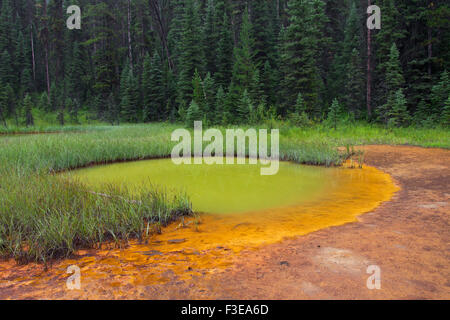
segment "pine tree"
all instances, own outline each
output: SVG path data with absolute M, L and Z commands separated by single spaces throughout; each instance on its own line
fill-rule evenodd
M 381 105 L 383 104 L 390 89 L 386 87 L 385 78 L 389 64 L 392 45 L 400 42 L 405 36 L 405 31 L 401 24 L 402 18 L 395 0 L 381 0 L 376 3 L 380 7 L 382 14 L 382 29 L 376 32 L 374 42 L 375 59 L 376 71 L 374 85 L 375 90 L 374 95 L 374 100 L 375 104 Z
M 255 68 L 253 62 L 253 55 L 252 50 L 253 44 L 253 40 L 250 33 L 251 27 L 249 19 L 248 11 L 246 8 L 243 14 L 240 36 L 240 45 L 234 49 L 234 63 L 232 79 L 234 85 L 237 86 L 240 94 L 245 90 L 249 90 L 251 87 L 255 71 Z
M 203 120 L 203 117 L 199 107 L 197 103 L 193 100 L 192 100 L 188 109 L 186 113 L 186 125 L 192 127 L 193 127 L 194 123 L 194 121 L 199 121 Z
M 334 99 L 329 109 L 328 116 L 328 121 L 331 123 L 335 130 L 337 129 L 337 123 L 339 119 L 340 112 L 340 108 L 339 103 L 337 99 Z
M 165 103 L 165 91 L 163 79 L 161 60 L 159 54 L 155 51 L 152 58 L 147 54 L 145 60 L 144 60 L 142 81 L 143 93 L 143 101 L 144 115 L 143 117 L 144 121 L 153 121 L 160 120 L 163 118 Z
M 217 90 L 215 106 L 215 117 L 213 122 L 216 124 L 220 124 L 224 125 L 228 124 L 229 120 L 229 115 L 227 109 L 226 111 L 227 96 L 222 87 L 223 86 L 219 86 L 218 90 Z
M 24 99 L 23 102 L 23 108 L 24 112 L 25 124 L 28 128 L 28 126 L 33 126 L 34 124 L 34 119 L 32 114 L 32 110 L 33 104 L 31 98 L 32 97 L 28 94 L 27 94 Z
M 393 126 L 407 126 L 410 122 L 411 118 L 407 110 L 407 102 L 402 89 L 398 89 L 395 94 L 393 102 L 389 102 L 392 104 L 392 108 L 389 113 L 389 117 L 388 126 L 392 127 Z
M 445 127 L 450 128 L 450 96 L 449 96 L 446 101 L 445 105 L 442 112 L 441 119 L 441 124 Z
M 295 113 L 299 114 L 307 112 L 306 111 L 306 106 L 303 97 L 301 93 L 298 93 L 295 106 Z
M 218 5 L 216 8 L 216 18 L 219 22 L 217 23 L 218 37 L 217 35 L 218 41 L 216 59 L 217 72 L 214 75 L 216 80 L 216 84 L 225 88 L 229 86 L 231 79 L 233 67 L 233 44 L 232 29 L 229 16 L 225 9 L 221 10 Z
M 139 105 L 139 83 L 137 79 L 134 75 L 131 69 L 129 64 L 127 64 L 122 73 L 121 80 L 120 88 L 121 102 L 120 106 L 123 119 L 128 122 L 137 122 L 141 118 L 140 114 Z
M 12 8 L 11 4 L 11 0 L 3 0 L 1 9 L 0 14 L 0 53 L 7 51 L 12 49 L 12 43 L 14 27 L 13 26 L 13 17 L 14 17 Z M 5 60 L 1 59 L 2 63 Z
M 205 51 L 204 55 L 205 59 L 205 66 L 207 71 L 213 74 L 217 71 L 216 66 L 216 62 L 217 42 L 218 42 L 216 30 L 217 28 L 215 17 L 215 7 L 214 0 L 207 0 L 205 12 L 205 16 L 203 30 L 203 42 L 204 40 L 203 47 Z
M 193 89 L 192 98 L 196 103 L 199 109 L 202 114 L 205 114 L 205 103 L 206 105 L 205 97 L 202 80 L 199 73 L 197 69 L 196 68 L 192 81 L 192 85 Z
M 180 62 L 182 50 L 181 46 L 182 40 L 183 27 L 184 11 L 184 0 L 171 0 L 172 12 L 172 17 L 170 21 L 170 26 L 168 36 L 168 41 L 171 55 L 175 65 L 178 70 L 180 67 Z
M 361 61 L 359 53 L 356 48 L 352 51 L 350 60 L 348 64 L 347 69 L 345 89 L 345 103 L 349 111 L 357 118 L 361 118 L 361 114 L 364 109 L 364 104 L 365 100 L 364 97 L 365 87 L 364 74 L 361 67 Z
M 120 120 L 118 119 L 120 119 L 119 114 L 120 116 L 120 108 L 119 108 L 113 93 L 110 93 L 108 97 L 106 102 L 108 107 L 108 119 L 112 126 L 113 125 L 116 123 L 119 124 Z
M 431 96 L 432 113 L 436 118 L 439 117 L 447 101 L 448 96 L 450 91 L 450 81 L 449 76 L 447 71 L 443 71 L 440 76 L 440 81 L 436 85 L 432 87 Z
M 4 88 L 4 93 L 3 91 L 4 96 L 6 99 L 6 104 L 5 111 L 6 115 L 13 116 L 14 116 L 17 127 L 19 124 L 18 114 L 16 96 L 12 87 L 8 82 Z
M 185 4 L 185 9 L 183 17 L 183 30 L 181 42 L 180 65 L 178 85 L 178 101 L 179 105 L 183 101 L 190 101 L 192 98 L 192 79 L 197 68 L 201 74 L 204 69 L 203 65 L 205 60 L 203 55 L 204 51 L 201 45 L 202 44 L 201 21 L 199 14 L 199 6 L 196 0 L 187 0 Z
M 262 0 L 254 0 L 250 2 L 251 22 L 251 36 L 254 40 L 252 43 L 252 49 L 254 56 L 254 61 L 255 67 L 261 70 L 267 64 L 272 65 L 275 60 L 275 45 L 276 41 L 275 36 L 275 29 L 274 22 L 271 18 L 271 14 L 270 1 Z
M 321 113 L 321 93 L 323 89 L 323 82 L 321 78 L 318 65 L 319 65 L 320 49 L 319 42 L 323 41 L 324 35 L 323 30 L 326 19 L 324 11 L 324 2 L 321 0 L 290 0 L 288 3 L 289 25 L 286 30 L 282 57 L 284 68 L 285 108 L 294 104 L 299 89 L 301 89 L 304 98 L 310 112 L 317 116 Z
M 398 91 L 403 88 L 404 80 L 399 58 L 399 52 L 395 43 L 391 47 L 388 63 L 386 65 L 386 76 L 385 80 L 387 91 L 387 102 L 379 108 L 378 112 L 381 119 L 387 124 L 388 124 L 390 117 L 395 106 L 399 103 L 400 99 L 400 94 Z M 403 96 L 403 91 L 401 93 Z
M 207 116 L 208 121 L 214 121 L 215 116 L 214 114 L 216 99 L 216 93 L 215 82 L 209 71 L 203 81 L 203 87 L 205 99 L 204 112 Z
M 7 126 L 6 120 L 8 108 L 8 99 L 7 94 L 2 82 L 0 80 L 0 120 L 6 128 Z
M 69 97 L 67 97 L 65 101 L 65 107 L 67 110 L 68 111 L 71 123 L 78 124 L 79 124 L 78 117 L 78 106 L 76 103 L 76 101 Z
M 253 113 L 254 109 L 253 104 L 249 95 L 247 89 L 245 89 L 239 102 L 238 108 L 237 113 L 238 111 L 238 117 L 239 122 L 244 123 L 245 123 L 250 120 L 250 117 Z
M 1 60 L 0 67 L 0 80 L 4 83 L 8 83 L 12 86 L 15 85 L 15 79 L 14 74 L 12 68 L 12 64 L 11 57 L 7 50 L 4 50 L 2 54 L 1 55 L 0 62 Z
M 260 78 L 260 82 L 262 90 L 261 101 L 262 101 L 268 104 L 272 105 L 276 103 L 276 77 L 274 73 L 275 73 L 270 64 L 269 61 L 266 61 Z
M 421 99 L 421 100 L 418 105 L 414 114 L 414 124 L 417 125 L 424 125 L 427 121 L 428 118 L 429 120 L 430 113 L 430 109 L 425 99 Z

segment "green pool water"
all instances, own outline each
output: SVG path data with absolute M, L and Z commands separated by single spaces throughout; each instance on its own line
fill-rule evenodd
M 196 211 L 212 213 L 237 213 L 292 206 L 326 197 L 330 189 L 338 186 L 340 181 L 346 177 L 342 169 L 304 166 L 288 162 L 281 162 L 278 174 L 271 176 L 261 176 L 260 171 L 261 165 L 252 165 L 248 164 L 240 165 L 193 165 L 176 165 L 169 159 L 154 160 L 120 163 L 76 170 L 68 173 L 73 177 L 92 187 L 94 191 L 102 191 L 103 184 L 111 184 L 126 185 L 136 192 L 139 192 L 139 186 L 146 182 L 163 187 L 170 192 L 183 191 L 188 194 Z

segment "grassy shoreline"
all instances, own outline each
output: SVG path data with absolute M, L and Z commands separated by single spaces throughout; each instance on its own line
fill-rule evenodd
M 120 243 L 131 238 L 143 239 L 151 232 L 181 216 L 192 214 L 192 207 L 186 194 L 170 198 L 155 186 L 147 186 L 139 199 L 127 200 L 131 198 L 127 191 L 110 186 L 106 193 L 114 197 L 104 197 L 89 192 L 86 187 L 75 181 L 65 181 L 49 173 L 77 168 L 92 164 L 166 157 L 170 155 L 172 147 L 175 143 L 170 141 L 171 132 L 181 126 L 174 124 L 158 123 L 160 124 L 111 126 L 82 126 L 66 127 L 57 134 L 17 134 L 0 136 L 0 257 L 14 257 L 19 262 L 37 261 L 46 262 L 55 258 L 66 257 L 81 248 L 93 247 L 103 241 L 114 241 Z M 428 147 L 450 148 L 450 131 L 443 129 L 401 129 L 387 130 L 381 127 L 359 124 L 343 126 L 335 130 L 322 126 L 307 128 L 294 128 L 280 121 L 260 128 L 280 128 L 280 159 L 306 164 L 323 165 L 340 165 L 347 155 L 338 151 L 337 147 L 370 144 L 418 145 Z

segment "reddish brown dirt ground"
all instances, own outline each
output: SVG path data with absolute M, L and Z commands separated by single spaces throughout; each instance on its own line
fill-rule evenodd
M 188 280 L 182 280 L 172 273 L 165 274 L 166 283 L 148 286 L 135 286 L 119 279 L 100 279 L 83 286 L 81 290 L 68 291 L 65 287 L 65 279 L 54 278 L 37 287 L 27 285 L 23 278 L 17 286 L 17 275 L 23 276 L 30 270 L 29 266 L 15 266 L 10 262 L 0 263 L 0 268 L 9 272 L 0 272 L 0 299 L 210 299 L 450 299 L 450 230 L 449 226 L 450 172 L 450 150 L 435 149 L 401 146 L 366 146 L 366 163 L 390 174 L 401 188 L 391 201 L 384 203 L 373 211 L 359 217 L 359 222 L 328 228 L 300 237 L 242 252 L 233 259 L 231 266 L 215 273 L 196 276 Z M 378 265 L 381 271 L 381 289 L 369 290 L 366 285 L 369 275 L 366 271 L 369 265 Z

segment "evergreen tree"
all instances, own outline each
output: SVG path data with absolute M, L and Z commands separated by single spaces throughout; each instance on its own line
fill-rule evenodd
M 127 64 L 122 73 L 121 80 L 120 90 L 121 94 L 121 105 L 120 103 L 122 118 L 127 122 L 137 122 L 141 118 L 140 114 L 139 105 L 139 83 L 137 79 L 134 75 L 131 69 L 129 64 Z
M 222 87 L 223 86 L 219 86 L 218 91 L 217 89 L 215 108 L 215 117 L 213 122 L 216 124 L 220 124 L 225 125 L 229 123 L 229 120 L 230 116 L 227 110 L 226 111 L 227 96 Z
M 196 0 L 187 0 L 185 4 L 185 9 L 183 17 L 183 30 L 181 42 L 180 65 L 178 85 L 178 101 L 179 105 L 183 101 L 190 101 L 192 98 L 192 79 L 196 69 L 201 73 L 203 72 L 204 56 L 203 57 L 204 51 L 201 45 L 202 44 L 201 21 L 199 14 L 199 6 Z
M 188 109 L 186 113 L 186 125 L 190 127 L 193 127 L 194 123 L 194 121 L 199 121 L 203 120 L 203 117 L 199 107 L 197 103 L 193 100 L 192 100 Z
M 108 111 L 108 119 L 112 126 L 113 125 L 116 123 L 119 124 L 120 120 L 118 119 L 120 119 L 119 114 L 120 116 L 120 108 L 119 108 L 113 93 L 110 93 L 107 99 Z
M 337 99 L 334 99 L 329 109 L 328 116 L 328 120 L 334 128 L 335 130 L 337 129 L 337 125 L 339 118 L 340 112 L 340 108 L 339 103 Z
M 49 100 L 48 96 L 46 92 L 43 92 L 40 96 L 38 104 L 38 108 L 43 111 L 49 112 L 51 109 L 50 101 Z
M 12 64 L 11 57 L 7 50 L 4 50 L 0 57 L 0 62 L 1 60 L 0 67 L 0 80 L 4 83 L 8 83 L 13 86 L 14 84 L 15 86 L 15 79 L 14 74 L 12 68 Z
M 34 119 L 32 114 L 32 110 L 33 104 L 31 98 L 32 97 L 28 94 L 27 94 L 24 99 L 23 102 L 23 108 L 24 112 L 25 124 L 28 128 L 28 126 L 33 126 L 34 124 Z
M 144 121 L 154 121 L 162 119 L 165 112 L 164 108 L 165 106 L 165 91 L 163 79 L 161 60 L 156 50 L 152 58 L 147 54 L 144 61 L 142 81 L 143 93 Z
M 207 119 L 214 122 L 215 114 L 214 114 L 216 99 L 216 94 L 215 83 L 213 78 L 210 73 L 209 71 L 203 81 L 203 87 L 205 99 L 204 111 L 207 116 Z
M 202 114 L 205 114 L 205 103 L 206 105 L 205 97 L 202 80 L 198 72 L 198 70 L 195 70 L 194 75 L 192 81 L 192 85 L 193 89 L 192 98 L 196 103 L 199 109 Z
M 204 40 L 203 47 L 205 51 L 204 55 L 205 59 L 205 66 L 207 71 L 213 74 L 217 71 L 216 66 L 216 60 L 217 44 L 218 40 L 216 30 L 217 32 L 217 22 L 215 19 L 215 9 L 214 0 L 207 0 L 204 24 L 203 29 L 203 42 Z
M 392 107 L 389 113 L 389 117 L 388 126 L 392 127 L 393 126 L 407 126 L 410 122 L 410 116 L 407 110 L 407 102 L 402 89 L 398 89 L 393 97 L 393 101 L 389 102 L 392 106 Z
M 239 93 L 241 93 L 245 90 L 250 89 L 255 71 L 255 68 L 253 64 L 253 55 L 252 50 L 253 44 L 253 40 L 250 33 L 251 27 L 249 19 L 248 10 L 246 9 L 243 14 L 240 36 L 240 45 L 234 49 L 234 55 L 235 59 L 233 70 L 233 75 L 232 80 L 234 85 L 238 87 Z
M 298 93 L 295 106 L 295 111 L 298 115 L 299 114 L 306 112 L 306 106 L 303 97 L 301 93 Z
M 436 85 L 432 87 L 431 95 L 431 99 L 432 113 L 436 118 L 440 116 L 445 105 L 447 101 L 450 91 L 450 83 L 449 76 L 447 71 L 443 71 L 440 76 L 440 81 Z
M 450 128 L 450 96 L 449 96 L 446 101 L 445 105 L 442 112 L 441 119 L 441 124 L 445 127 Z
M 290 0 L 288 3 L 289 25 L 286 30 L 284 38 L 284 46 L 282 57 L 284 67 L 285 109 L 289 106 L 293 106 L 299 89 L 303 92 L 303 96 L 308 107 L 308 111 L 318 116 L 321 110 L 321 98 L 320 94 L 323 88 L 323 82 L 320 75 L 319 64 L 318 58 L 320 57 L 319 44 L 323 40 L 324 36 L 323 30 L 326 19 L 324 11 L 324 2 L 321 0 Z
M 267 64 L 272 65 L 275 60 L 275 46 L 276 42 L 275 35 L 275 28 L 273 20 L 270 13 L 270 1 L 262 0 L 254 0 L 250 2 L 251 20 L 251 37 L 253 40 L 251 44 L 254 57 L 254 61 L 255 67 L 261 70 Z
M 7 127 L 6 119 L 7 115 L 8 107 L 8 99 L 6 91 L 2 82 L 0 80 L 0 120 L 5 127 Z
M 238 109 L 238 114 L 239 118 L 238 118 L 240 122 L 245 123 L 250 120 L 250 117 L 253 113 L 253 104 L 249 95 L 247 89 L 245 89 L 239 102 Z
M 374 41 L 375 53 L 375 63 L 376 67 L 375 82 L 374 102 L 379 105 L 383 104 L 389 91 L 396 93 L 396 89 L 393 91 L 390 88 L 386 87 L 385 78 L 390 61 L 390 57 L 392 49 L 392 45 L 400 42 L 405 36 L 405 29 L 400 24 L 402 19 L 397 5 L 395 0 L 381 0 L 376 3 L 380 7 L 382 14 L 382 29 L 376 32 Z
M 388 64 L 387 62 L 386 67 L 386 75 L 387 101 L 379 110 L 380 118 L 384 120 L 385 124 L 388 124 L 390 118 L 393 113 L 393 109 L 401 102 L 401 95 L 403 95 L 403 92 L 399 93 L 399 90 L 403 88 L 404 80 L 400 63 L 399 56 L 399 52 L 395 43 L 391 47 Z
M 12 43 L 14 27 L 13 22 L 13 10 L 11 4 L 11 0 L 3 0 L 1 4 L 2 5 L 0 13 L 0 53 L 3 53 L 5 51 L 10 51 L 12 48 Z M 2 62 L 3 64 L 3 57 Z
M 219 5 L 216 11 L 217 20 L 220 21 L 217 23 L 218 37 L 218 41 L 216 57 L 216 63 L 217 71 L 214 75 L 217 85 L 221 86 L 225 88 L 229 86 L 231 79 L 233 67 L 233 44 L 232 29 L 229 16 L 225 9 L 221 10 Z
M 365 90 L 365 79 L 364 74 L 361 67 L 361 62 L 359 53 L 357 49 L 353 49 L 350 60 L 348 64 L 347 69 L 345 89 L 345 103 L 348 109 L 356 118 L 360 118 L 362 110 L 364 110 L 364 104 L 365 100 L 364 96 Z

